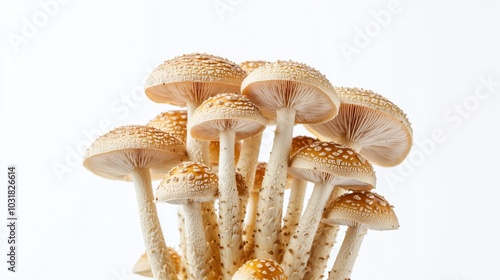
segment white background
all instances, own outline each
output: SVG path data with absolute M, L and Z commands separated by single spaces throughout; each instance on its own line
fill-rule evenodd
M 409 156 L 402 165 L 392 168 L 376 168 L 378 180 L 376 191 L 386 197 L 394 206 L 402 227 L 398 231 L 382 232 L 370 231 L 364 240 L 352 278 L 393 280 L 434 279 L 446 280 L 499 279 L 500 245 L 497 232 L 499 188 L 498 180 L 500 80 L 499 2 L 492 1 L 308 1 L 191 0 L 187 1 L 39 1 L 2 1 L 0 12 L 1 47 L 0 70 L 1 172 L 5 174 L 8 163 L 18 167 L 18 274 L 7 272 L 6 251 L 8 232 L 4 221 L 0 229 L 0 279 L 143 279 L 132 274 L 130 269 L 143 251 L 132 183 L 112 181 L 95 176 L 82 167 L 81 155 L 92 139 L 112 128 L 128 124 L 144 124 L 159 113 L 173 108 L 147 100 L 142 90 L 144 79 L 159 63 L 178 55 L 194 52 L 205 52 L 222 56 L 234 61 L 290 59 L 308 64 L 324 73 L 334 85 L 363 87 L 378 92 L 394 102 L 407 113 L 413 126 L 415 143 Z M 176 207 L 161 203 L 158 207 L 168 245 L 177 246 Z M 6 188 L 1 188 L 0 217 L 7 217 Z M 271 128 L 266 133 L 261 161 L 266 159 L 272 137 Z M 298 125 L 294 135 L 307 133 Z M 1 176 L 2 185 L 6 186 L 6 175 Z

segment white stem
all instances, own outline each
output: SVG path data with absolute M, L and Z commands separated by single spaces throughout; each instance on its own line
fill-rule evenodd
M 362 243 L 363 239 L 367 232 L 367 227 L 363 225 L 360 225 L 356 227 L 348 227 L 342 244 L 333 266 L 333 267 L 329 274 L 329 280 L 340 280 L 349 279 L 357 257 L 360 248 Z
M 324 208 L 334 187 L 333 184 L 316 183 L 307 206 L 291 239 L 283 258 L 283 267 L 290 280 L 299 280 L 304 279 L 305 270 L 314 236 L 320 222 Z
M 194 202 L 186 203 L 183 208 L 185 215 L 186 236 L 188 256 L 188 261 L 191 266 L 190 270 L 194 279 L 205 279 L 208 273 L 207 264 L 209 260 L 209 256 L 207 253 L 207 244 L 204 231 L 204 226 L 202 218 L 202 213 L 200 203 Z
M 173 280 L 177 279 L 176 273 L 166 246 L 160 223 L 158 218 L 156 206 L 154 202 L 154 198 L 151 181 L 150 170 L 147 168 L 137 168 L 131 175 L 135 187 L 142 232 L 146 250 L 153 274 L 155 279 L 159 279 L 164 280 L 168 279 Z
M 219 218 L 220 216 L 219 224 L 221 248 L 221 255 L 223 275 L 225 279 L 230 279 L 239 267 L 243 258 L 242 241 L 241 234 L 242 230 L 241 225 L 241 221 L 239 218 L 239 205 L 238 192 L 236 188 L 235 168 L 234 159 L 234 152 L 235 132 L 229 128 L 228 130 L 220 132 L 220 148 L 219 171 Z
M 259 192 L 251 192 L 249 200 L 247 206 L 247 215 L 246 213 L 247 220 L 245 224 L 246 240 L 244 248 L 245 255 L 248 260 L 254 259 L 254 255 L 253 255 L 255 243 L 255 230 L 257 210 L 257 204 L 259 196 Z
M 296 110 L 288 108 L 279 108 L 276 113 L 276 127 L 274 141 L 259 197 L 256 225 L 255 238 L 255 257 L 260 258 L 266 258 L 276 260 L 279 258 L 282 248 L 280 232 L 281 228 L 284 195 L 288 166 L 289 157 L 291 146 Z
M 221 277 L 222 273 L 221 264 L 220 249 L 220 243 L 218 227 L 217 222 L 217 217 L 215 213 L 214 202 L 201 202 L 203 221 L 205 227 L 206 241 L 207 239 L 209 254 L 210 258 L 207 264 L 207 268 L 212 276 L 209 277 L 209 279 L 218 279 L 213 275 L 217 275 L 217 277 Z
M 285 248 L 288 244 L 292 234 L 295 230 L 299 222 L 303 207 L 307 184 L 308 182 L 295 177 L 292 180 L 289 200 L 287 208 L 287 212 L 285 216 L 283 225 L 282 230 L 282 243 Z
M 209 141 L 202 141 L 195 139 L 191 136 L 190 130 L 190 126 L 191 126 L 189 121 L 193 113 L 196 109 L 201 103 L 193 102 L 187 102 L 187 114 L 188 120 L 187 127 L 188 131 L 187 133 L 186 148 L 188 156 L 190 161 L 195 162 L 202 163 L 210 167 L 209 154 Z
M 185 216 L 183 211 L 183 207 L 178 207 L 178 223 L 180 238 L 179 242 L 180 240 L 181 259 L 183 264 L 183 268 L 181 272 L 178 276 L 180 279 L 188 279 L 188 275 L 192 275 L 190 273 L 190 267 L 189 262 L 187 258 L 188 251 L 187 250 L 186 241 L 187 241 L 186 237 Z

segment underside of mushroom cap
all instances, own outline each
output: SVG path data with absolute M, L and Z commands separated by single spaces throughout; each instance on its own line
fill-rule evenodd
M 242 94 L 248 96 L 267 118 L 276 119 L 276 110 L 280 108 L 291 108 L 296 110 L 295 123 L 321 123 L 336 117 L 340 101 L 335 92 L 334 88 L 326 77 L 315 69 L 304 64 L 291 61 L 279 61 L 265 64 L 252 71 L 243 81 L 241 89 Z
M 382 196 L 372 192 L 362 191 L 352 191 L 336 198 L 327 218 L 323 219 L 322 222 L 332 225 L 343 225 L 355 227 L 356 226 L 363 225 L 372 230 L 393 230 L 399 228 L 399 222 L 391 204 Z
M 130 173 L 135 169 L 140 168 L 148 168 L 153 171 L 158 173 L 162 172 L 165 173 L 180 162 L 187 160 L 187 156 L 185 148 L 182 142 L 165 132 L 152 127 L 132 125 L 117 128 L 98 138 L 94 142 L 85 153 L 83 165 L 89 170 L 97 175 L 111 179 L 131 181 Z
M 199 53 L 193 53 L 179 56 L 165 62 L 157 67 L 149 76 L 145 85 L 145 91 L 147 96 L 152 100 L 159 103 L 165 103 L 177 106 L 186 106 L 186 102 L 190 100 L 197 102 L 201 102 L 209 97 L 222 92 L 240 92 L 240 86 L 242 81 L 246 74 L 237 64 L 219 56 Z
M 360 153 L 374 164 L 387 167 L 394 166 L 402 162 L 409 152 L 412 145 L 412 129 L 410 123 L 402 110 L 393 103 L 382 96 L 369 90 L 354 88 L 335 88 L 341 100 L 339 113 L 336 118 L 321 124 L 314 124 L 306 125 L 306 128 L 319 138 L 323 140 L 329 140 L 349 145 L 352 143 L 360 147 Z

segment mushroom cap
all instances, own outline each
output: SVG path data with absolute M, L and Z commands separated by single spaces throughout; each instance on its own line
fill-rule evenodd
M 153 277 L 151 266 L 150 266 L 148 257 L 146 253 L 144 253 L 139 259 L 136 263 L 133 268 L 133 272 L 142 276 L 149 277 Z M 175 271 L 178 275 L 179 274 L 183 268 L 182 260 L 180 255 L 171 247 L 167 247 L 168 252 L 170 256 L 170 258 L 174 266 Z
M 257 68 L 249 74 L 243 81 L 241 88 L 242 94 L 249 97 L 252 102 L 258 107 L 267 118 L 275 119 L 277 109 L 286 107 L 296 109 L 295 123 L 319 123 L 327 121 L 336 116 L 340 101 L 335 92 L 334 88 L 326 77 L 315 69 L 304 64 L 291 61 L 277 61 L 272 63 L 267 63 Z
M 83 165 L 89 170 L 97 175 L 111 179 L 131 181 L 130 173 L 137 168 L 149 168 L 151 172 L 160 173 L 167 173 L 169 169 L 181 162 L 188 159 L 184 144 L 176 138 L 161 130 L 151 127 L 135 125 L 129 125 L 116 128 L 95 140 L 85 153 Z
M 339 87 L 335 89 L 341 101 L 339 112 L 336 118 L 321 124 L 314 124 L 306 125 L 307 129 L 320 139 L 334 141 L 339 143 L 350 142 L 356 142 L 361 148 L 360 153 L 374 164 L 387 167 L 395 166 L 403 161 L 410 151 L 412 144 L 412 130 L 411 125 L 405 113 L 396 105 L 381 95 L 369 90 L 354 88 Z
M 288 172 L 294 176 L 304 180 L 316 183 L 322 182 L 329 183 L 346 188 L 367 190 L 373 188 L 376 183 L 375 172 L 372 165 L 358 153 L 344 145 L 331 142 L 326 142 L 320 141 L 312 144 L 301 149 L 294 154 L 290 161 Z
M 321 220 L 324 223 L 334 225 L 344 225 L 354 227 L 358 226 L 362 224 L 373 230 L 393 230 L 399 228 L 399 223 L 392 205 L 390 205 L 384 197 L 375 193 L 366 191 L 352 191 L 336 198 L 332 208 L 326 218 Z
M 220 154 L 220 142 L 218 141 L 210 141 L 209 146 L 209 157 L 211 168 L 213 169 L 218 166 Z M 238 162 L 241 151 L 241 145 L 240 141 L 235 141 L 234 154 L 234 158 L 235 162 Z
M 240 92 L 240 85 L 246 74 L 237 64 L 221 57 L 209 54 L 193 53 L 179 56 L 165 62 L 157 67 L 148 77 L 146 81 L 145 88 L 146 95 L 155 102 L 161 103 L 165 103 L 177 106 L 185 106 L 189 101 L 201 102 L 209 97 L 222 92 Z
M 248 261 L 240 267 L 234 275 L 233 274 L 232 280 L 259 280 L 263 279 L 272 280 L 283 280 L 288 279 L 284 271 L 279 264 L 275 261 L 271 259 L 254 259 Z
M 180 140 L 185 143 L 187 138 L 187 110 L 172 110 L 170 111 L 162 112 L 154 118 L 147 123 L 147 126 L 153 127 L 161 130 L 166 132 Z
M 292 138 L 292 141 L 290 153 L 290 157 L 292 157 L 297 151 L 306 146 L 308 146 L 314 143 L 315 142 L 319 141 L 318 139 L 308 136 L 296 136 Z
M 259 60 L 254 60 L 256 61 L 245 61 L 240 63 L 239 66 L 248 74 L 250 73 L 259 67 L 269 62 L 265 61 Z
M 156 191 L 156 196 L 155 200 L 159 202 L 165 202 L 173 204 L 185 204 L 189 202 L 205 202 L 215 200 L 218 192 L 218 177 L 210 168 L 203 164 L 192 162 L 183 162 L 173 168 L 162 180 Z
M 244 139 L 255 135 L 262 132 L 266 127 L 266 120 L 259 110 L 249 99 L 244 96 L 239 94 L 221 93 L 206 100 L 196 109 L 190 120 L 191 127 L 190 132 L 192 137 L 201 140 L 211 140 L 209 141 L 219 140 L 220 132 L 229 129 L 234 130 L 236 134 L 236 140 Z

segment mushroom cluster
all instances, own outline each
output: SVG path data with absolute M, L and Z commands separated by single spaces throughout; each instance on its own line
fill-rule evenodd
M 346 227 L 346 234 L 327 279 L 349 279 L 366 230 L 394 230 L 400 226 L 390 203 L 374 191 L 376 180 L 373 164 L 388 167 L 401 163 L 409 152 L 412 142 L 412 129 L 406 116 L 400 108 L 382 96 L 369 90 L 333 86 L 324 74 L 305 64 L 292 61 L 246 61 L 238 64 L 221 57 L 204 53 L 193 53 L 169 59 L 154 69 L 146 81 L 145 93 L 152 101 L 186 108 L 162 112 L 143 125 L 132 125 L 116 128 L 95 140 L 86 153 L 83 164 L 91 172 L 109 179 L 133 181 L 136 191 L 145 251 L 133 269 L 135 273 L 157 279 L 220 279 L 323 279 L 339 228 Z M 157 204 L 162 202 L 177 206 L 180 240 L 165 240 L 157 211 Z M 268 162 L 258 162 L 263 130 L 273 125 L 275 133 Z M 295 125 L 303 125 L 312 135 L 293 137 Z M 310 197 L 306 196 L 308 184 L 313 188 Z M 162 226 L 172 228 L 173 224 Z

